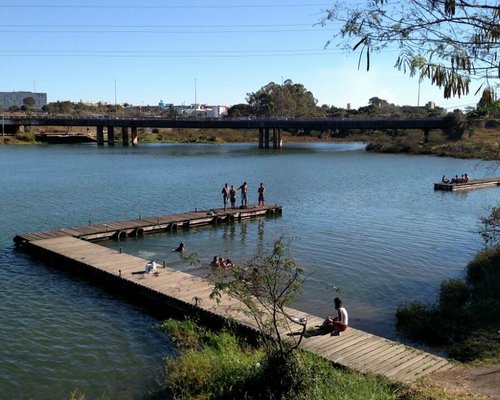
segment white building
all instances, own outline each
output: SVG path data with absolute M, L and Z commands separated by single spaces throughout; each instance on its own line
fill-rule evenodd
M 13 106 L 16 106 L 20 108 L 24 105 L 24 98 L 32 97 L 35 101 L 34 109 L 41 109 L 47 105 L 47 93 L 36 93 L 24 91 L 18 92 L 0 92 L 0 108 L 6 109 L 6 110 Z

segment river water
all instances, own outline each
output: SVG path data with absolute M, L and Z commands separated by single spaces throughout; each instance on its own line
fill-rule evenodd
M 0 231 L 0 399 L 65 399 L 75 388 L 85 392 L 88 398 L 141 399 L 155 392 L 162 369 L 162 357 L 172 353 L 170 340 L 155 329 L 156 319 L 142 308 L 87 282 L 16 251 L 11 240 L 16 233 L 54 229 L 110 221 L 221 207 L 221 187 L 225 182 L 239 186 L 244 181 L 248 181 L 250 202 L 256 202 L 259 181 L 266 185 L 266 202 L 283 204 L 283 215 L 275 219 L 261 219 L 217 227 L 207 227 L 106 244 L 145 258 L 165 261 L 174 268 L 187 268 L 171 251 L 181 240 L 206 264 L 217 254 L 242 263 L 282 234 L 291 239 L 290 252 L 308 276 L 303 292 L 294 307 L 320 316 L 332 311 L 333 286 L 341 288 L 352 326 L 395 339 L 394 313 L 398 305 L 414 300 L 435 301 L 440 281 L 462 276 L 467 263 L 481 247 L 477 220 L 500 200 L 500 189 L 496 188 L 457 193 L 434 192 L 432 183 L 442 175 L 469 174 L 472 178 L 499 175 L 495 163 L 421 156 L 389 155 L 365 153 L 363 144 L 315 144 L 288 144 L 280 151 L 258 150 L 255 144 L 217 145 L 142 144 L 136 148 L 81 146 L 0 146 L 0 202 L 2 223 Z

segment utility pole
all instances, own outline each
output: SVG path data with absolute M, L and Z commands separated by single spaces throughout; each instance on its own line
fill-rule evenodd
M 115 113 L 117 113 L 117 86 L 116 79 L 114 79 L 114 97 L 115 109 Z
M 195 77 L 194 82 L 194 93 L 195 97 L 194 112 L 194 116 L 196 119 L 197 105 L 197 80 Z

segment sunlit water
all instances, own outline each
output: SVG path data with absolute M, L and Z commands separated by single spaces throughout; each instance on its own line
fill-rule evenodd
M 215 254 L 243 262 L 281 235 L 291 238 L 291 252 L 308 276 L 303 293 L 294 307 L 321 316 L 332 310 L 333 287 L 340 287 L 353 326 L 394 339 L 394 313 L 398 305 L 412 300 L 435 301 L 440 281 L 462 276 L 465 266 L 482 245 L 476 232 L 478 217 L 487 214 L 489 207 L 500 202 L 500 189 L 496 188 L 457 193 L 434 192 L 432 183 L 443 174 L 452 175 L 467 172 L 472 178 L 499 175 L 494 163 L 444 158 L 372 154 L 364 152 L 362 144 L 287 144 L 282 151 L 258 150 L 254 144 L 242 145 L 142 145 L 136 148 L 81 146 L 0 146 L 0 202 L 2 223 L 0 229 L 0 399 L 63 399 L 77 387 L 91 398 L 103 397 L 123 399 L 141 398 L 155 391 L 162 368 L 162 357 L 171 352 L 170 340 L 153 328 L 157 320 L 142 308 L 78 278 L 15 251 L 11 239 L 16 233 L 54 229 L 94 223 L 221 207 L 221 188 L 225 182 L 239 186 L 244 180 L 249 183 L 250 202 L 256 202 L 258 182 L 265 182 L 267 202 L 283 204 L 283 216 L 275 219 L 260 219 L 216 227 L 206 227 L 108 244 L 145 258 L 163 261 L 183 271 L 186 267 L 171 250 L 182 240 L 206 265 Z M 204 269 L 194 272 L 203 275 Z

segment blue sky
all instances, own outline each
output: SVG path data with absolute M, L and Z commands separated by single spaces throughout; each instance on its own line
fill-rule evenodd
M 32 91 L 47 92 L 49 101 L 65 100 L 104 101 L 114 104 L 115 88 L 118 103 L 154 105 L 161 100 L 167 103 L 190 104 L 195 102 L 195 88 L 197 103 L 230 105 L 245 101 L 246 94 L 257 90 L 271 81 L 278 83 L 287 79 L 303 84 L 318 99 L 318 103 L 344 107 L 349 103 L 355 108 L 367 105 L 369 98 L 376 96 L 399 105 L 418 105 L 418 79 L 409 77 L 393 68 L 398 52 L 390 51 L 372 56 L 370 72 L 358 67 L 358 54 L 347 54 L 332 44 L 325 51 L 324 46 L 340 26 L 333 24 L 323 27 L 317 25 L 331 3 L 319 0 L 255 0 L 251 1 L 227 0 L 186 1 L 154 0 L 0 0 L 0 58 L 0 91 Z M 450 109 L 474 106 L 480 97 L 472 95 L 445 100 L 441 90 L 424 81 L 420 89 L 420 106 L 431 100 L 438 105 Z

